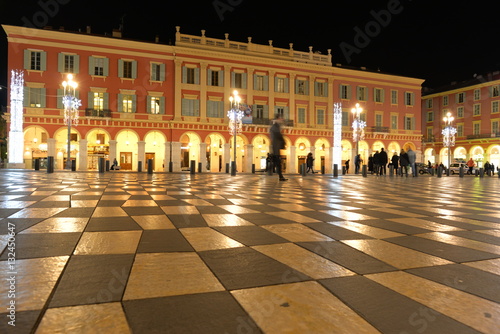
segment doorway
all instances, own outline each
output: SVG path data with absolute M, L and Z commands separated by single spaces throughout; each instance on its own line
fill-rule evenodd
M 132 152 L 121 152 L 120 155 L 120 169 L 123 170 L 132 170 Z

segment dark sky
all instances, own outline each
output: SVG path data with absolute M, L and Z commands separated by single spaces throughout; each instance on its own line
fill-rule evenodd
M 345 1 L 301 1 L 215 0 L 197 1 L 193 0 L 159 1 L 143 0 L 139 1 L 113 0 L 0 0 L 0 23 L 14 25 L 51 26 L 57 29 L 63 25 L 66 30 L 83 31 L 90 24 L 93 33 L 103 34 L 109 33 L 123 22 L 123 37 L 151 41 L 159 34 L 161 43 L 173 42 L 176 24 L 181 26 L 181 33 L 199 35 L 201 29 L 205 29 L 207 37 L 224 39 L 224 33 L 228 33 L 231 40 L 245 42 L 250 35 L 254 43 L 267 44 L 270 39 L 275 47 L 288 48 L 290 43 L 294 43 L 294 50 L 307 51 L 309 46 L 325 54 L 331 48 L 334 63 L 377 70 L 387 73 L 426 79 L 424 86 L 435 88 L 450 82 L 470 79 L 472 75 L 499 69 L 498 16 L 493 7 L 494 1 L 433 0 Z M 3 29 L 0 33 L 0 85 L 6 85 L 6 38 Z M 4 105 L 5 92 L 0 92 L 0 104 Z

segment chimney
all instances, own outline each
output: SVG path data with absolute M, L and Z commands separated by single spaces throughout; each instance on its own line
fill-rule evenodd
M 118 38 L 122 38 L 122 34 L 121 30 L 117 29 L 113 29 L 112 33 L 112 37 Z
M 91 34 L 91 26 L 86 26 L 86 32 L 87 34 Z
M 155 43 L 159 44 L 158 43 L 160 42 L 159 35 L 155 35 Z

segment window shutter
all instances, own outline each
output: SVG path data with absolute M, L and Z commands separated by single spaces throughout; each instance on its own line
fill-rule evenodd
M 264 82 L 263 81 L 264 88 L 263 86 L 264 90 L 265 91 L 269 91 L 269 76 L 264 76 L 264 80 L 263 78 Z
M 247 89 L 247 73 L 243 73 L 242 76 L 242 87 L 243 89 Z
M 264 105 L 263 108 L 263 118 L 268 119 L 269 119 L 269 107 L 268 105 Z
M 257 90 L 257 74 L 254 74 L 253 77 L 253 89 L 256 90 Z
M 274 92 L 278 92 L 278 82 L 277 77 L 275 77 L 274 84 Z
M 41 108 L 45 108 L 46 106 L 46 88 L 41 88 L 40 91 L 40 98 Z
M 283 117 L 285 120 L 289 120 L 290 119 L 289 114 L 289 108 L 290 107 L 286 106 L 284 108 L 283 114 L 284 112 Z
M 212 85 L 212 71 L 213 70 L 209 69 L 207 71 L 207 85 L 210 86 Z
M 231 72 L 231 88 L 235 88 L 236 87 L 235 82 L 235 72 Z
M 151 114 L 152 109 L 151 111 L 152 96 L 149 96 L 149 94 L 146 98 L 146 112 L 149 114 Z
M 133 113 L 137 113 L 137 97 L 136 95 L 132 95 L 132 111 Z
M 78 55 L 74 55 L 74 74 L 79 74 L 80 60 L 80 56 Z
M 63 109 L 64 107 L 62 103 L 63 93 L 64 95 L 64 90 L 62 89 L 57 89 L 56 97 L 56 101 L 57 105 L 56 108 L 59 109 Z
M 160 114 L 165 114 L 165 97 L 161 96 L 163 97 L 160 97 L 160 111 L 159 109 Z
M 118 94 L 117 107 L 118 105 L 118 112 L 123 112 L 123 94 Z
M 186 67 L 182 67 L 182 83 L 186 83 L 187 81 L 187 69 Z
M 123 62 L 124 64 L 123 60 L 119 59 L 118 62 L 118 77 L 123 78 Z
M 206 113 L 207 117 L 213 117 L 214 111 L 214 104 L 213 102 L 215 101 L 207 101 L 206 108 L 207 108 Z
M 63 73 L 64 73 L 64 54 L 62 53 L 58 53 L 58 72 Z
M 29 70 L 30 70 L 31 62 L 30 55 L 31 57 L 31 51 L 26 49 L 24 51 L 24 69 Z
M 325 82 L 323 86 L 323 95 L 324 97 L 328 97 L 328 93 L 329 89 L 328 90 L 329 85 L 328 82 Z
M 195 84 L 200 84 L 200 70 L 201 69 L 197 68 L 195 70 L 195 76 L 194 80 Z
M 137 61 L 132 61 L 132 79 L 136 79 L 137 77 Z
M 160 81 L 165 81 L 166 74 L 165 71 L 165 64 L 161 64 L 159 65 L 160 67 Z
M 24 86 L 23 89 L 23 96 L 24 94 L 23 102 L 23 106 L 25 107 L 29 107 L 29 97 L 30 89 L 26 86 Z
M 92 92 L 88 92 L 88 108 L 90 109 L 94 109 L 94 98 L 93 100 L 94 93 Z M 63 93 L 64 92 L 61 92 L 61 98 Z M 62 106 L 62 102 L 61 100 L 61 104 Z
M 309 80 L 306 80 L 305 83 L 305 95 L 309 95 Z
M 284 83 L 285 87 L 284 86 L 285 91 L 283 92 L 288 93 L 289 93 L 289 78 L 285 78 L 284 81 Z
M 224 86 L 224 70 L 220 70 L 219 73 L 219 85 L 217 86 L 222 87 Z
M 95 57 L 91 56 L 89 56 L 89 60 L 88 73 L 89 75 L 93 75 L 95 74 L 94 69 L 94 67 Z
M 314 82 L 314 96 L 319 96 L 319 84 L 318 82 Z
M 109 58 L 104 58 L 104 76 L 109 76 Z
M 46 71 L 47 54 L 46 52 L 42 51 L 41 52 L 41 69 L 42 71 Z

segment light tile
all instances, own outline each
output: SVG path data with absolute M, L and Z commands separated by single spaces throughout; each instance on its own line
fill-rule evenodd
M 70 201 L 70 195 L 51 195 L 53 196 L 49 196 L 41 200 L 44 201 Z
M 198 206 L 213 206 L 213 204 L 205 200 L 201 199 L 183 199 L 181 200 L 191 205 Z
M 500 258 L 495 259 L 473 262 L 463 263 L 465 265 L 478 269 L 492 273 L 500 276 Z
M 212 226 L 255 226 L 255 225 L 233 214 L 202 214 L 202 217 L 206 220 L 207 225 Z
M 236 199 L 230 198 L 232 199 L 227 199 L 235 205 L 262 205 L 262 203 L 258 201 L 247 199 Z
M 263 245 L 251 247 L 256 250 L 309 276 L 315 279 L 320 279 L 345 276 L 355 275 L 355 273 L 320 256 L 292 243 L 288 243 L 284 244 Z
M 437 218 L 447 219 L 452 221 L 453 222 L 462 222 L 466 223 L 494 229 L 498 229 L 498 224 L 490 222 L 477 220 L 474 219 L 450 215 L 450 216 L 446 215 L 444 216 L 438 216 Z
M 444 259 L 400 246 L 381 240 L 342 240 L 342 242 L 358 250 L 395 267 L 401 269 L 405 269 L 439 265 L 451 264 L 452 262 Z
M 37 203 L 34 201 L 4 201 L 0 202 L 0 209 L 19 209 L 26 208 L 35 203 Z
M 267 212 L 267 214 L 275 216 L 281 218 L 293 221 L 299 223 L 308 223 L 321 222 L 321 221 L 316 219 L 305 216 L 298 213 L 285 211 L 281 211 L 277 212 Z
M 45 220 L 21 232 L 21 234 L 30 233 L 60 233 L 79 232 L 83 232 L 88 222 L 89 218 L 81 218 L 59 217 L 53 217 Z
M 418 214 L 413 212 L 409 212 L 399 209 L 394 209 L 382 207 L 378 207 L 376 208 L 372 208 L 371 210 L 393 214 L 401 216 L 414 217 L 425 217 L 425 215 Z M 381 206 L 384 206 L 382 203 Z
M 124 296 L 124 300 L 149 298 L 219 291 L 224 291 L 225 289 L 197 254 L 192 252 L 186 252 L 182 253 L 151 253 L 137 254 L 128 282 Z
M 481 332 L 494 334 L 498 333 L 498 319 L 500 319 L 500 305 L 491 301 L 476 296 L 429 280 L 400 271 L 396 272 L 366 275 L 366 277 L 372 280 L 408 297 L 428 307 L 444 314 Z
M 65 207 L 63 208 L 27 208 L 23 209 L 8 217 L 9 218 L 48 218 L 57 214 L 58 213 L 68 208 Z
M 161 195 L 153 194 L 151 195 L 150 195 L 152 199 L 156 201 L 165 200 L 177 200 L 176 198 L 168 195 Z
M 197 214 L 201 214 L 195 206 L 162 206 L 161 208 L 167 215 L 169 214 L 174 215 L 172 214 L 182 215 Z
M 121 303 L 106 303 L 104 304 L 97 304 L 76 306 L 48 309 L 45 313 L 37 330 L 36 333 L 40 334 L 65 333 L 131 333 Z
M 286 239 L 293 242 L 324 241 L 334 241 L 331 238 L 313 230 L 301 224 L 278 224 L 274 225 L 262 225 L 261 227 Z
M 345 221 L 339 222 L 328 222 L 328 224 L 334 225 L 340 227 L 365 235 L 375 238 L 380 239 L 393 237 L 404 236 L 404 234 L 399 233 L 375 227 L 368 226 L 361 223 Z
M 356 313 L 316 282 L 304 282 L 230 291 L 232 294 L 265 333 L 302 333 L 329 334 L 333 333 L 340 334 L 364 333 L 362 334 L 380 333 Z
M 299 204 L 292 204 L 286 203 L 288 204 L 268 204 L 271 206 L 287 211 L 313 211 L 313 209 L 309 208 Z
M 167 216 L 163 215 L 146 215 L 142 216 L 132 216 L 135 222 L 137 222 L 144 230 L 167 229 L 175 229 L 175 227 Z
M 70 206 L 73 207 L 96 207 L 99 201 L 97 200 L 72 200 Z
M 153 207 L 157 206 L 156 202 L 153 200 L 128 200 L 121 206 L 124 207 Z
M 92 215 L 92 217 L 96 218 L 103 217 L 124 217 L 129 215 L 120 207 L 96 207 Z
M 373 217 L 366 215 L 354 212 L 349 211 L 337 210 L 321 210 L 318 212 L 322 212 L 332 216 L 340 218 L 340 219 L 352 221 L 372 219 Z
M 240 247 L 244 247 L 244 245 L 214 230 L 208 227 L 199 227 L 197 228 L 183 228 L 179 229 L 180 231 L 196 251 L 201 251 Z
M 109 232 L 84 232 L 74 252 L 75 255 L 102 254 L 128 254 L 133 253 L 136 251 L 142 232 L 140 231 L 113 231 Z
M 57 257 L 51 257 L 31 259 L 17 259 L 11 269 L 10 264 L 6 261 L 0 261 L 0 280 L 3 284 L 0 284 L 0 305 L 7 306 L 11 300 L 15 300 L 16 312 L 31 310 L 38 310 L 43 308 L 69 258 L 68 256 L 61 256 Z M 15 298 L 9 298 L 9 283 L 11 275 L 15 276 Z
M 101 200 L 105 201 L 110 200 L 127 200 L 132 196 L 128 194 L 123 194 L 125 195 L 103 195 L 101 198 Z
M 259 211 L 254 210 L 247 208 L 242 207 L 237 205 L 219 205 L 217 206 L 233 214 L 253 213 L 259 213 Z

